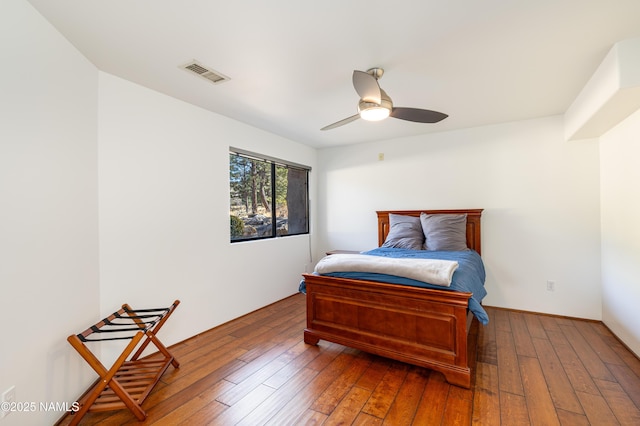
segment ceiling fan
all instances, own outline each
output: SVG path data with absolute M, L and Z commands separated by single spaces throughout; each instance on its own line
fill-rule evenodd
M 372 68 L 366 72 L 354 70 L 352 79 L 354 87 L 361 99 L 358 104 L 358 114 L 352 116 L 334 123 L 326 126 L 321 129 L 322 131 L 336 128 L 354 121 L 359 118 L 369 121 L 380 121 L 390 116 L 396 118 L 404 120 L 422 123 L 436 123 L 448 117 L 448 115 L 440 112 L 422 109 L 401 107 L 394 107 L 391 98 L 379 87 L 378 80 L 384 75 L 384 70 L 380 68 Z

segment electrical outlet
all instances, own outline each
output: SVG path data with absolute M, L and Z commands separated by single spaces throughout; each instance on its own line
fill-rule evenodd
M 378 156 L 378 161 L 384 161 L 384 153 L 379 153 Z
M 15 385 L 14 385 L 2 393 L 0 400 L 2 404 L 0 411 L 0 418 L 6 417 L 12 411 L 9 411 L 10 403 L 15 403 Z
M 555 291 L 555 281 L 549 280 L 548 279 L 546 286 L 547 291 L 551 291 L 551 292 Z

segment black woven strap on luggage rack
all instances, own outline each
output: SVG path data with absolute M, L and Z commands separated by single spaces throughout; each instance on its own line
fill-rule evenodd
M 172 307 L 164 308 L 156 308 L 135 310 L 124 307 L 76 336 L 83 342 L 90 342 L 112 340 L 129 340 L 133 338 L 137 332 L 143 331 L 144 332 L 152 328 L 170 311 Z M 95 333 L 99 333 L 90 338 L 88 338 Z M 112 333 L 120 333 L 120 335 L 115 335 Z

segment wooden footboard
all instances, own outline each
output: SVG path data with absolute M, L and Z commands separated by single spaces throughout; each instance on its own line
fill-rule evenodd
M 471 374 L 467 358 L 468 311 L 468 303 L 471 293 L 444 291 L 368 281 L 304 274 L 307 294 L 307 326 L 304 332 L 304 341 L 309 344 L 316 344 L 322 339 L 390 358 L 442 372 L 449 383 L 466 388 L 470 388 Z
M 447 291 L 360 280 L 304 274 L 307 294 L 307 326 L 304 332 L 304 342 L 315 345 L 322 339 L 401 361 L 442 372 L 449 383 L 467 388 L 471 385 L 471 374 L 467 356 L 467 336 L 473 317 L 467 306 L 472 293 Z M 420 217 L 421 213 L 467 215 L 466 232 L 467 247 L 481 254 L 481 219 L 482 209 L 458 209 L 454 210 L 400 210 L 378 211 L 378 241 L 381 246 L 386 239 L 390 228 L 390 214 Z

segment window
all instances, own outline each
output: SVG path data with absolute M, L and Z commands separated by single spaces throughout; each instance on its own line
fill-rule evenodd
M 309 167 L 291 163 L 254 153 L 232 148 L 230 154 L 230 241 L 235 242 L 309 233 L 308 190 L 308 181 Z

